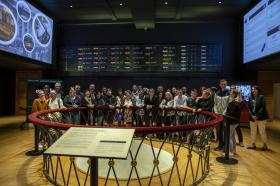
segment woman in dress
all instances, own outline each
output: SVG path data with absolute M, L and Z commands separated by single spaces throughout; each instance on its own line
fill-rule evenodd
M 125 93 L 124 103 L 123 106 L 125 107 L 124 112 L 124 125 L 130 124 L 129 125 L 132 123 L 132 109 L 130 107 L 134 106 L 133 105 L 132 99 L 131 92 L 130 90 L 126 90 Z

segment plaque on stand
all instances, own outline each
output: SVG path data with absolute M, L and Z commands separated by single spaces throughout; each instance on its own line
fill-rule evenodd
M 131 145 L 135 129 L 123 129 L 101 128 L 89 128 L 75 127 L 71 127 L 68 131 L 61 136 L 57 141 L 44 152 L 45 155 L 71 156 L 76 157 L 86 157 L 90 158 L 90 169 L 91 173 L 90 180 L 90 185 L 98 185 L 98 158 L 126 159 Z

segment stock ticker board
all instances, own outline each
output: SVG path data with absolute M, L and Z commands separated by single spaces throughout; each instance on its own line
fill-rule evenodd
M 222 49 L 221 45 L 211 44 L 160 44 L 156 45 L 123 45 L 101 46 L 75 47 L 66 47 L 61 49 L 60 60 L 63 66 L 63 70 L 69 72 L 74 72 L 78 71 L 83 72 L 137 72 L 141 73 L 146 72 L 220 72 L 222 61 Z

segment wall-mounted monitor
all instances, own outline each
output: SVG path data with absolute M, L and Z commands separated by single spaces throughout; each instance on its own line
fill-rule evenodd
M 53 20 L 49 17 L 33 6 L 27 2 L 23 0 L 0 0 L 0 50 L 33 59 L 44 63 L 51 64 L 52 62 L 52 48 L 53 26 Z
M 243 45 L 243 63 L 245 63 L 256 60 L 275 53 L 280 52 L 280 0 L 262 0 L 245 14 L 243 21 L 244 32 Z
M 248 101 L 251 96 L 251 85 L 249 84 L 237 84 L 236 87 L 237 90 L 241 93 L 242 99 Z
M 242 99 L 248 101 L 251 96 L 251 91 L 252 87 L 251 84 L 241 83 L 235 84 L 236 86 L 236 90 L 241 93 L 241 95 Z M 226 87 L 228 91 L 229 89 L 230 91 L 230 85 L 229 85 Z

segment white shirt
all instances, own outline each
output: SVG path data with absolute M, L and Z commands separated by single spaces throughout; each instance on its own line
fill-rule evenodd
M 61 98 L 57 98 L 53 99 L 51 98 L 49 99 L 48 108 L 50 109 L 54 109 L 65 108 L 63 105 L 63 100 L 62 102 Z
M 186 104 L 188 97 L 184 95 L 180 96 L 182 97 L 176 96 L 174 99 L 174 107 L 185 105 L 186 105 Z

